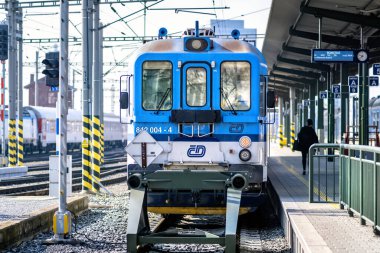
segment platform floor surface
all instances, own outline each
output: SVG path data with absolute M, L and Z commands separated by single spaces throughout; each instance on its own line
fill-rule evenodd
M 0 196 L 0 222 L 12 220 L 20 220 L 28 218 L 32 215 L 32 213 L 41 209 L 45 208 L 54 204 L 58 204 L 57 198 L 46 196 L 26 196 L 14 197 Z
M 302 235 L 301 239 L 306 244 L 308 249 L 312 252 L 380 252 L 380 236 L 377 236 L 373 233 L 372 226 L 366 225 L 360 225 L 360 220 L 355 214 L 355 217 L 349 217 L 347 211 L 339 209 L 339 204 L 309 203 L 308 188 L 309 190 L 308 182 L 309 174 L 302 175 L 301 152 L 293 152 L 288 148 L 280 148 L 276 143 L 271 143 L 268 174 L 276 191 L 279 195 L 280 199 L 295 227 Z

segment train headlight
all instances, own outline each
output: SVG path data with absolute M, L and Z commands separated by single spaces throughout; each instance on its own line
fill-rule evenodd
M 239 152 L 239 156 L 240 160 L 244 161 L 245 162 L 249 161 L 251 158 L 251 153 L 248 149 L 244 149 Z
M 251 141 L 250 137 L 246 136 L 242 136 L 239 140 L 239 143 L 240 147 L 241 147 L 245 149 L 250 147 L 252 142 Z
M 192 40 L 191 43 L 191 47 L 195 50 L 199 50 L 202 46 L 202 42 L 199 40 Z
M 185 37 L 184 40 L 184 50 L 187 51 L 195 51 L 199 52 L 202 51 L 206 51 L 210 50 L 212 44 L 210 39 L 209 38 L 189 37 Z

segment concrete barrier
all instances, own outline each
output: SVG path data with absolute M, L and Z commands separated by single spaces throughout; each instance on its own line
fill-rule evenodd
M 19 166 L 17 167 L 1 167 L 0 170 L 0 179 L 5 178 L 18 177 L 22 176 L 26 176 L 28 171 L 28 167 L 24 166 Z

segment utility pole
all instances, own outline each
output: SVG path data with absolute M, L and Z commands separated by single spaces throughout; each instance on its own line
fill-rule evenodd
M 103 30 L 100 30 L 99 33 L 100 39 L 99 37 L 100 43 L 100 57 L 99 62 L 101 63 L 99 66 L 99 73 L 100 81 L 99 79 L 100 101 L 100 112 L 101 132 L 101 164 L 105 163 L 104 162 L 104 100 L 103 81 Z M 100 27 L 104 24 L 100 23 Z
M 115 102 L 114 104 L 116 97 L 115 93 L 116 89 L 115 91 L 115 87 L 114 83 L 112 83 L 111 88 L 111 111 L 114 115 L 115 111 Z
M 368 128 L 368 110 L 369 96 L 368 79 L 369 73 L 368 62 L 360 63 L 358 65 L 359 72 L 358 70 L 359 76 L 359 118 L 360 122 L 359 133 L 359 145 L 369 145 L 368 137 L 369 139 Z M 361 49 L 365 49 L 366 45 L 365 39 L 363 33 L 363 29 L 361 26 L 360 31 Z
M 82 0 L 82 16 L 83 14 L 82 27 L 83 40 L 82 47 L 83 75 L 82 102 L 83 122 L 82 129 L 83 133 L 82 148 L 82 191 L 90 191 L 92 187 L 91 156 L 89 143 L 91 139 L 90 133 L 91 129 L 89 103 L 90 105 L 90 88 L 89 75 L 90 61 L 89 54 L 90 56 L 89 47 L 89 33 L 90 33 L 88 25 L 89 21 L 89 0 Z
M 89 142 L 90 161 L 92 185 L 91 190 L 95 192 L 98 190 L 94 186 L 95 177 L 97 176 L 97 172 L 94 171 L 94 165 L 93 167 L 94 159 L 94 154 L 92 136 L 93 136 L 92 119 L 93 112 L 92 107 L 93 100 L 92 100 L 93 78 L 93 66 L 94 42 L 93 37 L 94 7 L 94 0 L 88 0 L 88 35 L 89 33 L 88 40 L 88 61 L 89 59 L 88 66 L 88 78 L 89 86 L 88 84 L 89 90 L 88 97 L 89 105 L 88 103 L 89 111 L 89 125 L 90 129 L 89 138 Z
M 54 233 L 54 242 L 71 242 L 70 238 L 71 236 L 71 214 L 67 209 L 66 183 L 68 171 L 67 162 L 67 118 L 68 108 L 67 104 L 68 96 L 68 34 L 69 12 L 69 5 L 68 0 L 61 0 L 60 7 L 60 46 L 59 69 L 58 117 L 58 128 L 59 138 L 57 138 L 57 154 L 59 158 L 59 162 L 58 166 L 59 172 L 59 205 L 58 210 L 55 214 L 53 227 Z
M 19 32 L 20 36 L 18 38 L 19 51 L 18 70 L 18 125 L 18 132 L 17 139 L 18 137 L 17 146 L 17 156 L 18 166 L 23 166 L 23 155 L 24 151 L 23 146 L 23 20 L 22 9 L 19 9 L 18 14 Z
M 98 193 L 99 190 L 100 174 L 101 152 L 101 135 L 100 108 L 100 65 L 102 64 L 100 61 L 100 43 L 99 24 L 100 20 L 99 9 L 99 5 L 98 0 L 95 0 L 94 5 L 95 8 L 94 13 L 95 14 L 94 18 L 93 43 L 94 41 L 93 60 L 93 76 L 92 99 L 92 156 L 93 186 L 93 190 Z
M 36 62 L 35 79 L 35 94 L 34 99 L 35 97 L 34 105 L 37 106 L 38 106 L 39 89 L 38 82 L 39 65 L 38 63 L 39 59 L 39 51 L 36 51 Z
M 147 12 L 146 2 L 144 2 L 144 15 L 143 13 L 144 17 L 144 38 L 146 35 L 146 10 Z
M 17 1 L 8 1 L 8 12 L 9 34 L 9 71 L 9 91 L 8 124 L 9 122 L 8 133 L 9 138 L 8 140 L 9 152 L 8 150 L 9 162 L 9 167 L 15 167 L 17 162 L 16 151 L 16 94 L 17 72 L 16 74 L 17 66 L 17 52 L 16 29 L 16 9 Z

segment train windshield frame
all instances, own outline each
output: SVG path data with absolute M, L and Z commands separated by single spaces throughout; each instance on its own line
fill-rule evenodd
M 167 111 L 172 109 L 173 101 L 173 64 L 169 61 L 145 61 L 142 66 L 143 66 L 142 77 L 142 109 L 149 111 Z
M 221 71 L 220 84 L 221 88 L 220 101 L 220 108 L 225 111 L 249 111 L 251 108 L 251 63 L 247 61 L 223 61 L 221 64 Z

